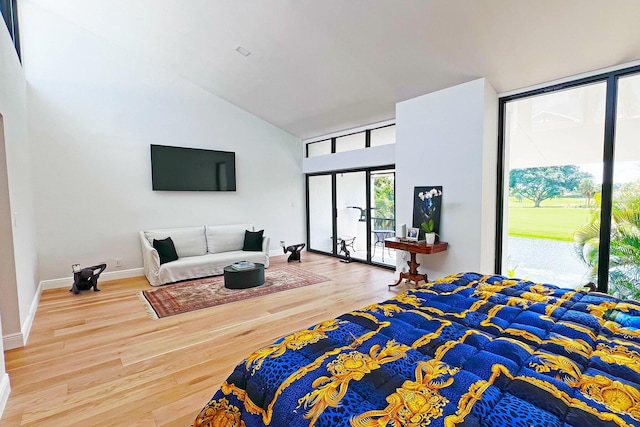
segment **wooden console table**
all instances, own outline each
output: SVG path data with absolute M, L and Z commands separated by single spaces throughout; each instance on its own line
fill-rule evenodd
M 431 245 L 426 245 L 425 241 L 411 241 L 401 240 L 396 237 L 385 239 L 385 247 L 407 251 L 410 253 L 410 259 L 407 263 L 409 267 L 409 273 L 401 272 L 397 283 L 389 285 L 389 287 L 396 286 L 404 279 L 415 282 L 417 286 L 421 280 L 427 282 L 428 280 L 427 274 L 419 274 L 418 269 L 419 265 L 416 260 L 416 254 L 430 254 L 447 251 L 448 246 L 448 242 L 437 242 Z

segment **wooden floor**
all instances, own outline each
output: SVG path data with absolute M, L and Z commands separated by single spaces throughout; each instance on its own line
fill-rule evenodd
M 374 302 L 383 301 L 407 289 L 405 283 L 388 291 L 387 285 L 394 282 L 395 272 L 356 263 L 346 264 L 327 256 L 303 253 L 303 262 L 294 265 L 333 279 L 327 282 L 157 320 L 149 319 L 137 295 L 138 290 L 151 288 L 144 277 L 99 283 L 102 293 L 87 291 L 75 296 L 66 289 L 54 289 L 43 292 L 26 348 L 5 351 L 6 366 L 10 377 L 12 392 L 0 423 L 1 426 L 35 425 L 42 426 L 189 426 L 197 414 L 239 362 L 252 351 L 294 331 Z M 271 266 L 287 264 L 285 256 L 271 258 Z

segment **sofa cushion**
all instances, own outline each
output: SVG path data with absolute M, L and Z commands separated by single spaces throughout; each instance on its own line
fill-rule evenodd
M 246 230 L 245 233 L 243 248 L 242 250 L 247 251 L 262 251 L 262 246 L 263 236 L 264 230 L 256 231 L 252 231 Z
M 154 239 L 159 240 L 171 237 L 175 246 L 176 251 L 179 257 L 197 256 L 206 254 L 207 250 L 206 241 L 204 231 L 204 226 L 194 227 L 169 229 L 145 230 L 145 236 L 152 245 Z
M 253 226 L 249 224 L 242 224 L 238 225 L 210 226 L 206 226 L 206 233 L 207 253 L 217 253 L 242 250 L 244 241 L 245 231 L 248 230 L 253 230 Z
M 179 258 L 176 252 L 174 244 L 170 236 L 165 239 L 160 240 L 154 239 L 152 245 L 157 250 L 160 260 L 161 265 L 169 262 L 177 260 Z

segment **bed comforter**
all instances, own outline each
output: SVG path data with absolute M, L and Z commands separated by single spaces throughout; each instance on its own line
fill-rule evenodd
M 239 364 L 195 419 L 194 426 L 352 426 L 356 427 L 411 426 L 555 426 L 640 426 L 640 331 L 610 320 L 612 313 L 621 313 L 631 319 L 640 314 L 640 304 L 601 294 L 589 293 L 495 275 L 485 276 L 473 273 L 464 273 L 437 280 L 408 291 L 382 303 L 368 306 L 287 336 L 255 352 Z

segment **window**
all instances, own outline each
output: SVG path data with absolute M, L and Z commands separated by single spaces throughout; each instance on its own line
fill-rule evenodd
M 331 144 L 331 140 L 326 140 L 307 144 L 307 157 L 315 157 L 324 155 L 332 153 Z
M 576 258 L 573 240 L 575 232 L 599 214 L 599 207 L 593 200 L 594 189 L 601 184 L 603 167 L 602 163 L 604 124 L 604 107 L 606 96 L 606 83 L 601 82 L 515 100 L 506 103 L 504 136 L 509 148 L 505 163 L 505 220 L 507 233 L 505 237 L 506 271 L 516 277 L 568 287 L 575 287 L 588 282 L 590 267 Z M 582 194 L 581 190 L 590 188 Z
M 370 137 L 370 146 L 372 147 L 391 144 L 394 144 L 396 139 L 395 129 L 395 125 L 388 126 L 371 130 Z
M 499 152 L 502 173 L 498 177 L 498 192 L 496 250 L 496 272 L 540 282 L 550 282 L 564 286 L 579 287 L 590 281 L 597 283 L 598 290 L 623 298 L 640 299 L 640 195 L 640 150 L 637 142 L 640 137 L 640 67 L 633 67 L 500 99 Z
M 307 175 L 307 234 L 308 250 L 366 263 L 389 267 L 396 267 L 396 252 L 384 247 L 384 239 L 395 235 L 395 170 L 390 166 L 351 170 L 345 170 Z
M 357 133 L 336 138 L 336 152 L 342 152 L 349 151 L 366 148 L 366 132 Z
M 395 144 L 395 125 L 392 124 L 353 133 L 339 136 L 315 142 L 306 143 L 306 156 L 307 158 L 320 156 L 330 154 L 386 145 Z
M 17 0 L 0 0 L 0 10 L 2 14 L 10 35 L 14 43 L 15 48 L 19 58 L 21 58 L 19 35 L 18 23 L 17 8 Z

